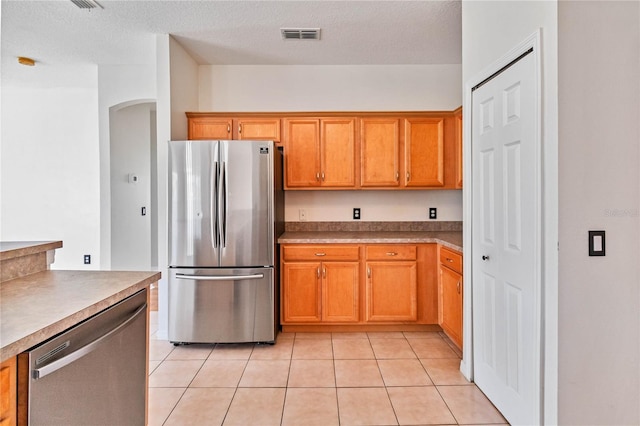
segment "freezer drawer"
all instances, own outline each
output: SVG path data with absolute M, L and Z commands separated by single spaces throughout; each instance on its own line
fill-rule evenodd
M 219 269 L 215 268 L 203 269 L 173 268 L 170 270 L 169 287 L 169 340 L 174 343 L 213 343 L 274 342 L 276 330 L 274 280 L 274 268 L 231 268 Z
M 147 360 L 146 350 L 147 334 L 147 290 L 143 290 L 20 356 L 28 358 L 29 378 L 28 401 L 28 425 L 141 425 L 145 425 Z

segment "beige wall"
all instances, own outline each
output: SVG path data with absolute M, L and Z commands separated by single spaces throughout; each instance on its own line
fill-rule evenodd
M 604 2 L 561 1 L 558 8 L 559 154 L 559 360 L 559 423 L 564 424 L 640 424 L 640 326 L 639 251 L 640 119 L 640 2 Z M 587 257 L 587 230 L 606 230 L 606 257 Z

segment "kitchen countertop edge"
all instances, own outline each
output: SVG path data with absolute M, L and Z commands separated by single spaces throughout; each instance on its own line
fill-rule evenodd
M 1 334 L 0 363 L 39 344 L 132 295 L 160 279 L 162 273 L 153 271 L 135 271 L 131 272 L 121 271 L 70 271 L 48 270 L 3 282 L 0 286 L 1 295 L 0 302 Z M 42 311 L 47 307 L 31 308 L 33 315 L 39 315 L 40 322 L 47 325 L 38 324 L 31 327 L 21 325 L 19 331 L 11 330 L 18 323 L 28 322 L 31 318 L 29 307 L 10 307 L 14 301 L 10 293 L 24 292 L 15 298 L 24 302 L 27 297 L 23 293 L 31 290 L 40 292 L 40 299 L 47 297 L 46 291 L 60 291 L 59 286 L 49 284 L 57 281 L 64 281 L 69 287 L 69 291 L 84 291 L 88 302 L 77 302 L 83 306 L 70 308 L 72 312 L 45 314 L 43 320 Z M 82 286 L 86 281 L 100 280 L 100 289 L 93 288 L 93 297 L 91 285 Z
M 386 244 L 437 243 L 454 250 L 462 252 L 462 232 L 458 231 L 355 231 L 351 232 L 321 231 L 311 231 L 307 232 L 291 231 L 285 231 L 278 239 L 278 243 L 285 244 Z
M 63 247 L 62 241 L 2 241 L 0 244 L 0 261 L 16 258 L 46 251 L 58 249 Z

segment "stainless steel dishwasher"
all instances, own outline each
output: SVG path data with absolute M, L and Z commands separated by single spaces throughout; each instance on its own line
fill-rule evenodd
M 145 289 L 56 336 L 28 352 L 29 366 L 28 425 L 145 425 L 146 383 L 147 293 Z

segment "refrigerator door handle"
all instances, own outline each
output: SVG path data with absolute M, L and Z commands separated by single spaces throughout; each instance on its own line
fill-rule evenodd
M 205 275 L 199 275 L 179 274 L 179 273 L 175 275 L 177 279 L 191 280 L 200 281 L 219 281 L 236 280 L 234 281 L 243 280 L 251 280 L 260 279 L 264 278 L 264 274 L 240 275 L 209 276 Z
M 215 189 L 217 188 L 218 172 L 219 174 L 218 168 L 219 166 L 217 161 L 215 161 L 214 166 L 213 173 L 211 173 L 211 182 L 210 182 L 213 193 L 210 198 L 210 214 L 212 223 L 210 229 L 211 239 L 213 247 L 216 248 L 218 247 L 218 229 L 217 202 L 215 194 L 216 193 Z
M 220 247 L 226 247 L 226 237 L 227 231 L 226 227 L 227 223 L 227 179 L 226 162 L 222 162 L 220 172 L 220 179 L 218 193 L 219 226 L 220 230 Z

